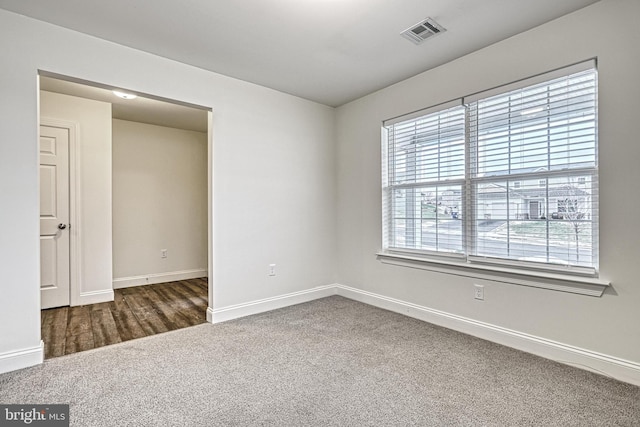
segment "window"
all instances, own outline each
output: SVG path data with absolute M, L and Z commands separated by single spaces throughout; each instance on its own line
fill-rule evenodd
M 440 252 L 463 253 L 462 225 L 460 221 L 463 203 L 462 194 L 465 181 L 465 109 L 459 105 L 416 118 L 400 121 L 387 128 L 389 144 L 385 192 L 385 210 L 389 213 L 387 233 L 389 247 Z
M 598 257 L 597 246 L 598 181 L 597 166 L 597 74 L 594 64 L 590 62 L 482 93 L 385 122 L 383 128 L 383 168 L 384 250 L 394 252 L 409 252 L 427 257 L 456 257 L 468 263 L 505 263 L 528 268 L 554 268 L 571 266 L 571 272 L 596 274 Z

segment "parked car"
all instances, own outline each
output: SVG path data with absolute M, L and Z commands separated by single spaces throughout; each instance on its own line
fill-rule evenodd
M 453 207 L 451 210 L 451 217 L 454 219 L 462 219 L 462 212 L 459 212 L 457 207 Z

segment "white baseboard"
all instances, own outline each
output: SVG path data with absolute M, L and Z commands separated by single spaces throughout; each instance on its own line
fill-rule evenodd
M 43 341 L 40 341 L 40 345 L 33 347 L 10 352 L 6 353 L 0 354 L 0 374 L 32 366 L 43 363 L 44 359 L 44 345 Z
M 640 364 L 531 335 L 422 306 L 354 288 L 342 285 L 335 284 L 335 294 L 351 299 L 461 332 L 552 360 L 614 378 L 618 380 L 640 386 Z
M 76 305 L 82 305 L 95 304 L 105 302 L 114 301 L 114 293 L 112 289 L 108 289 L 106 290 L 94 291 L 86 292 L 82 292 L 79 297 Z
M 178 271 L 163 273 L 156 273 L 144 275 L 118 278 L 113 279 L 113 289 L 118 289 L 130 287 L 161 283 L 198 278 L 205 277 L 207 276 L 207 269 L 193 269 L 191 270 Z
M 362 290 L 338 284 L 333 284 L 241 304 L 214 309 L 207 308 L 207 322 L 218 323 L 246 316 L 265 312 L 334 295 L 338 295 L 367 304 L 405 315 L 467 334 L 559 362 L 614 378 L 618 380 L 640 386 L 640 364 L 626 360 L 531 335 L 426 307 Z M 0 373 L 11 371 L 42 363 L 44 354 L 42 341 L 41 346 L 0 354 Z M 82 303 L 86 304 L 113 300 L 113 291 L 88 292 L 81 295 Z
M 225 307 L 211 310 L 210 307 L 207 311 L 207 318 L 212 323 L 218 323 L 238 318 L 269 311 L 322 298 L 336 294 L 335 285 L 328 285 L 313 288 L 308 290 L 291 293 L 278 296 Z

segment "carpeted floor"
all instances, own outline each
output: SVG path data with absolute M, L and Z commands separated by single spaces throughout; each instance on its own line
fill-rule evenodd
M 494 426 L 640 426 L 640 388 L 396 314 L 336 296 L 216 325 L 207 324 L 48 360 L 43 365 L 0 375 L 0 403 L 70 403 L 73 426 L 409 426 L 489 425 Z

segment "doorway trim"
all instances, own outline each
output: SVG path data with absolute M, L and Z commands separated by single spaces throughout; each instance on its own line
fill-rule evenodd
M 39 77 L 44 76 L 108 90 L 118 89 L 152 99 L 207 111 L 207 156 L 208 160 L 207 205 L 207 259 L 208 305 L 206 316 L 208 322 L 213 323 L 214 289 L 214 266 L 215 231 L 214 210 L 214 149 L 215 145 L 214 130 L 214 108 L 209 106 L 181 101 L 174 98 L 169 98 L 107 84 L 59 73 L 38 69 L 37 92 L 38 118 L 37 127 L 39 135 L 39 125 L 45 119 L 40 116 L 40 88 Z M 49 120 L 63 126 L 74 126 L 70 131 L 70 153 L 70 220 L 72 225 L 70 247 L 70 257 L 76 262 L 70 266 L 72 276 L 70 286 L 71 291 L 70 300 L 71 305 L 79 305 L 90 304 L 103 301 L 103 295 L 101 291 L 99 301 L 94 301 L 95 295 L 90 292 L 81 294 L 81 260 L 82 256 L 81 245 L 81 238 L 80 191 L 81 185 L 79 177 L 79 169 L 81 154 L 79 141 L 80 135 L 78 123 L 54 119 Z M 113 286 L 111 292 L 111 300 L 113 300 Z M 71 147 L 73 143 L 73 152 Z
M 207 176 L 208 178 L 207 197 L 208 201 L 207 206 L 208 235 L 207 239 L 208 257 L 207 262 L 208 302 L 208 306 L 206 312 L 206 319 L 208 323 L 214 323 L 213 315 L 214 297 L 214 234 L 214 158 L 213 152 L 214 148 L 213 123 L 214 118 L 212 108 L 207 113 L 207 144 L 208 166 Z
M 79 123 L 75 122 L 45 117 L 40 117 L 38 125 L 38 135 L 40 134 L 39 130 L 41 125 L 66 129 L 69 135 L 69 217 L 70 225 L 69 229 L 70 237 L 69 259 L 70 265 L 70 284 L 69 288 L 70 306 L 81 305 L 80 285 L 81 275 L 80 269 L 81 263 L 81 215 L 78 207 L 80 204 L 80 181 L 78 178 L 78 167 L 80 164 L 80 145 L 78 140 L 79 132 Z

